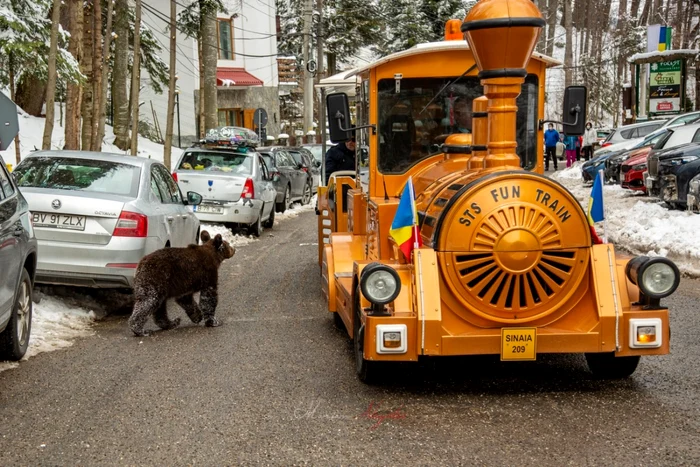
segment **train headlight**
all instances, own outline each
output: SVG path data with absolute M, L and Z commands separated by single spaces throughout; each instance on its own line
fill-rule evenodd
M 661 257 L 650 258 L 645 256 L 641 256 L 633 259 L 627 264 L 626 273 L 631 282 L 638 286 L 644 295 L 652 299 L 658 299 L 666 297 L 672 294 L 678 287 L 680 280 L 680 273 L 677 267 L 671 260 Z
M 384 305 L 394 300 L 400 292 L 401 284 L 398 273 L 391 267 L 378 263 L 371 263 L 363 269 L 360 280 L 360 286 L 363 294 L 373 305 Z

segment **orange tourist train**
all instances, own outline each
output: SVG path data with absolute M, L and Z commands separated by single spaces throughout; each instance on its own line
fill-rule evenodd
M 351 114 L 347 96 L 338 92 L 327 97 L 331 141 L 340 142 L 355 134 L 358 146 L 368 148 L 368 159 L 358 158 L 355 171 L 334 173 L 318 193 L 319 266 L 328 309 L 353 340 L 358 376 L 368 382 L 389 362 L 444 356 L 493 354 L 512 361 L 534 360 L 544 353 L 584 353 L 591 371 L 599 377 L 617 378 L 632 375 L 641 357 L 669 353 L 669 312 L 661 300 L 673 293 L 679 284 L 679 269 L 667 258 L 621 257 L 610 244 L 595 243 L 585 212 L 572 194 L 555 181 L 542 175 L 545 69 L 559 63 L 533 51 L 544 21 L 537 7 L 528 0 L 480 0 L 463 22 L 451 19 L 446 29 L 446 41 L 418 45 L 352 71 L 357 84 L 354 110 Z M 401 193 L 415 193 L 416 233 L 420 240 L 403 249 L 390 232 L 397 216 Z M 563 125 L 567 134 L 582 135 L 586 110 L 586 89 L 576 85 L 565 90 Z

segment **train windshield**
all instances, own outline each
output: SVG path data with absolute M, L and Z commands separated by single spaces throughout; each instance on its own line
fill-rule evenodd
M 381 172 L 387 174 L 401 174 L 421 160 L 441 152 L 441 145 L 451 133 L 471 133 L 472 117 L 472 101 L 483 94 L 483 89 L 477 77 L 463 77 L 440 92 L 442 88 L 456 78 L 403 78 L 398 87 L 394 79 L 380 79 L 378 86 L 378 126 L 379 148 L 378 167 Z M 522 86 L 522 91 L 517 100 L 518 109 L 516 127 L 517 152 L 524 168 L 529 169 L 536 167 L 537 151 L 538 80 L 536 75 L 529 75 Z

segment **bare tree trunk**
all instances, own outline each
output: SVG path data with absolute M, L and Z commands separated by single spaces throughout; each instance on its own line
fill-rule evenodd
M 14 61 L 13 54 L 10 52 L 8 59 L 8 67 L 10 94 L 10 99 L 14 102 L 16 97 L 15 86 L 15 80 Z M 16 160 L 16 164 L 19 164 L 21 161 L 21 155 L 20 146 L 19 131 L 14 139 L 15 147 Z
M 650 7 L 652 0 L 646 0 L 640 16 L 639 19 L 639 23 L 637 23 L 641 26 L 650 24 L 648 20 L 649 17 Z
M 565 88 L 571 85 L 573 81 L 573 32 L 572 9 L 570 1 L 565 0 L 563 5 L 564 15 L 564 24 L 566 31 L 565 57 L 564 61 L 565 75 Z
M 638 25 L 640 24 L 639 19 L 639 14 L 640 0 L 631 0 L 630 7 L 630 17 L 636 19 Z
M 626 34 L 627 22 L 627 0 L 620 0 L 618 7 L 618 35 L 621 37 Z M 617 63 L 616 82 L 621 83 L 625 81 L 623 75 L 625 68 L 625 62 L 627 57 L 624 55 L 621 47 L 619 47 L 619 53 Z M 624 109 L 620 110 L 622 118 L 624 122 Z M 622 102 L 621 95 L 618 100 L 621 105 Z
M 102 51 L 102 17 L 101 0 L 94 0 L 93 28 L 93 39 L 92 60 L 93 78 L 92 101 L 90 143 L 90 151 L 101 151 L 102 141 L 99 137 L 99 124 L 102 107 L 101 97 L 102 95 L 103 68 Z
M 135 21 L 134 30 L 133 53 L 132 81 L 131 84 L 131 104 L 132 120 L 131 124 L 132 128 L 131 135 L 131 155 L 136 156 L 138 149 L 138 135 L 139 113 L 140 67 L 140 38 L 141 16 L 141 0 L 135 0 Z
M 66 98 L 65 135 L 65 149 L 72 150 L 80 150 L 80 111 L 82 99 L 82 85 L 70 83 L 67 85 Z M 80 0 L 68 0 L 69 8 L 69 29 L 70 37 L 68 50 L 79 64 L 82 60 L 83 2 Z
M 115 138 L 114 143 L 119 149 L 126 151 L 129 147 L 129 115 L 128 111 L 129 99 L 127 92 L 128 63 L 129 49 L 129 21 L 128 0 L 116 0 L 114 5 L 115 41 L 115 50 L 113 70 L 112 98 L 113 100 L 113 122 Z
M 166 124 L 166 131 L 164 145 L 164 164 L 169 170 L 171 167 L 171 158 L 174 121 L 175 92 L 176 82 L 176 42 L 177 26 L 176 22 L 177 18 L 176 6 L 175 2 L 171 0 L 170 11 L 170 25 L 169 29 L 170 37 L 170 42 L 169 85 L 167 111 Z
M 24 73 L 18 81 L 15 92 L 16 104 L 31 116 L 41 117 L 47 90 L 47 82 L 34 74 Z
M 543 54 L 546 52 L 546 29 L 543 28 L 540 33 L 536 47 L 536 51 Z M 546 20 L 547 17 L 546 4 L 546 0 L 534 0 L 534 2 L 540 11 L 543 15 Z M 319 58 L 319 63 L 321 62 Z
M 61 0 L 53 0 L 52 21 L 50 40 L 50 48 L 48 60 L 47 94 L 46 99 L 46 116 L 42 144 L 42 149 L 47 150 L 51 149 L 51 143 L 54 124 L 55 112 L 55 101 L 57 74 L 56 66 L 58 43 L 58 29 L 59 25 Z
M 218 54 L 218 47 L 216 9 L 209 6 L 200 10 L 201 16 L 201 27 L 204 85 L 204 126 L 205 130 L 218 127 L 217 79 L 216 77 Z
M 83 98 L 81 107 L 82 123 L 81 146 L 83 150 L 91 150 L 92 135 L 93 83 L 94 78 L 93 73 L 93 63 L 92 59 L 94 44 L 93 40 L 94 34 L 93 16 L 94 12 L 94 3 L 101 0 L 89 0 L 84 2 L 83 21 L 83 59 L 81 62 L 81 72 L 85 75 L 87 80 L 83 87 Z
M 696 57 L 695 68 L 695 109 L 698 110 L 700 109 L 700 61 Z
M 551 56 L 553 55 L 554 44 L 555 40 L 555 33 L 557 21 L 557 15 L 559 0 L 548 0 L 548 21 L 547 30 L 546 55 Z
M 101 150 L 101 146 L 104 139 L 106 118 L 106 110 L 107 96 L 109 85 L 109 75 L 108 62 L 110 54 L 111 46 L 112 27 L 114 6 L 112 0 L 107 0 L 107 20 L 102 57 L 102 87 L 100 91 L 100 102 L 97 137 L 99 147 L 95 150 Z
M 199 138 L 203 138 L 206 132 L 205 126 L 204 111 L 204 77 L 203 54 L 202 39 L 198 40 L 199 70 L 199 83 L 198 106 L 198 120 L 197 118 Z

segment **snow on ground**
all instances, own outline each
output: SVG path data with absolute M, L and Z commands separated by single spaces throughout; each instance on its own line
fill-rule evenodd
M 97 317 L 93 311 L 77 306 L 69 300 L 64 300 L 53 297 L 44 297 L 39 304 L 34 304 L 29 347 L 27 352 L 22 360 L 30 358 L 40 353 L 53 351 L 71 346 L 76 338 L 92 334 L 91 325 Z M 18 362 L 0 362 L 0 372 L 18 366 Z
M 682 272 L 690 276 L 700 277 L 700 238 L 697 234 L 700 229 L 700 215 L 666 208 L 661 201 L 630 190 L 624 189 L 618 185 L 604 185 L 604 202 L 607 220 L 608 240 L 620 248 L 634 254 L 653 256 L 664 256 L 674 261 Z M 569 189 L 587 211 L 591 188 L 590 184 L 584 185 L 581 176 L 581 161 L 572 167 L 555 173 L 551 176 Z M 600 235 L 604 233 L 604 223 L 600 222 L 595 226 Z

